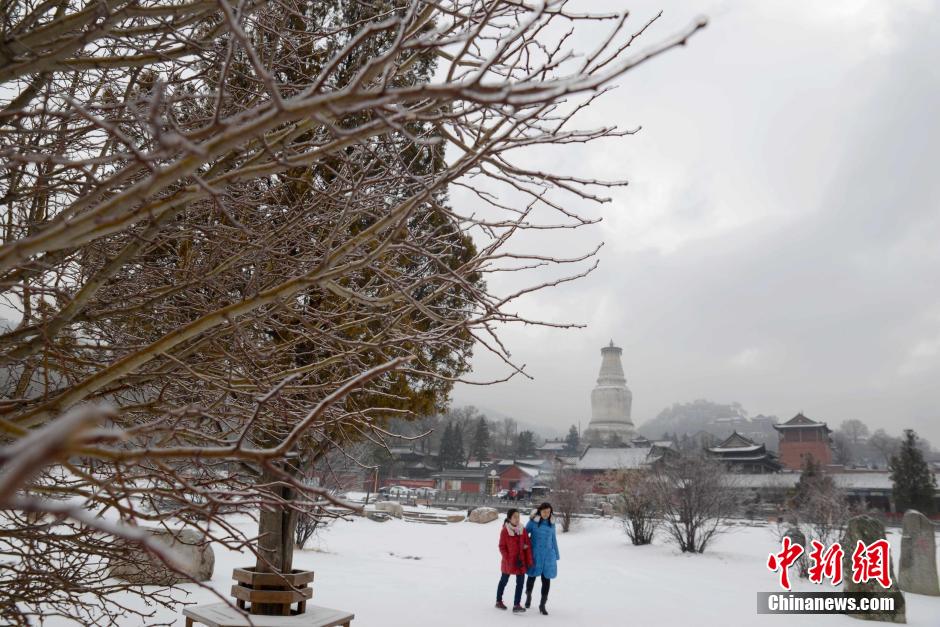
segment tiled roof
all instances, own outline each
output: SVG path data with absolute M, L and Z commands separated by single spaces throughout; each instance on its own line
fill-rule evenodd
M 726 475 L 726 480 L 737 487 L 756 488 L 792 488 L 796 486 L 802 473 L 796 472 L 787 472 L 783 473 L 751 474 L 740 474 L 736 473 Z M 826 473 L 834 479 L 835 485 L 843 489 L 860 490 L 891 490 L 892 484 L 889 472 L 844 472 L 842 473 Z
M 784 423 L 772 425 L 774 429 L 789 428 L 812 427 L 821 427 L 829 430 L 825 422 L 820 422 L 812 420 L 801 413 L 798 414 Z
M 456 478 L 477 479 L 481 479 L 485 478 L 486 474 L 485 470 L 481 469 L 479 470 L 469 469 L 471 470 L 463 469 L 446 469 L 437 474 L 433 475 L 433 477 L 440 478 Z
M 603 448 L 589 447 L 575 464 L 575 468 L 579 470 L 600 470 L 633 469 L 644 467 L 649 463 L 648 455 L 651 449 L 643 448 Z

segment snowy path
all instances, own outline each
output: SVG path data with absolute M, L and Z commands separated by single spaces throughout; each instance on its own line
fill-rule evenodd
M 295 566 L 315 569 L 314 603 L 354 611 L 358 617 L 353 624 L 360 627 L 420 627 L 500 625 L 548 621 L 555 626 L 696 626 L 749 627 L 753 625 L 813 625 L 843 627 L 866 624 L 844 616 L 761 616 L 756 614 L 756 591 L 777 591 L 776 576 L 764 567 L 768 553 L 780 547 L 766 527 L 737 527 L 717 540 L 713 550 L 703 555 L 683 555 L 661 541 L 649 547 L 630 546 L 616 520 L 585 520 L 572 533 L 559 535 L 559 577 L 553 583 L 548 606 L 551 616 L 539 616 L 535 608 L 521 616 L 493 609 L 499 564 L 497 547 L 498 523 L 429 525 L 394 520 L 383 524 L 357 518 L 354 522 L 338 522 L 312 542 L 315 548 L 295 554 Z M 906 594 L 908 624 L 917 627 L 940 627 L 940 598 Z M 224 594 L 231 587 L 231 569 L 246 562 L 240 555 L 216 549 L 217 564 L 212 585 Z M 199 603 L 215 601 L 207 591 L 196 589 L 190 599 Z M 896 529 L 888 534 L 897 560 L 900 538 Z M 831 589 L 797 581 L 794 589 Z M 511 602 L 512 582 L 504 600 Z

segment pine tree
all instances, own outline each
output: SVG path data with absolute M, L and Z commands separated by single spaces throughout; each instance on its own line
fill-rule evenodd
M 533 432 L 528 430 L 524 430 L 519 433 L 516 440 L 516 445 L 515 449 L 516 457 L 522 459 L 533 457 L 536 452 L 535 438 Z
M 454 429 L 453 442 L 453 467 L 464 467 L 466 459 L 463 441 L 463 435 L 461 426 L 457 424 Z
M 490 456 L 491 437 L 488 424 L 485 417 L 481 416 L 477 424 L 471 446 L 470 453 L 471 457 L 479 461 L 488 460 Z
M 892 456 L 889 466 L 893 483 L 893 497 L 895 501 L 897 510 L 902 512 L 911 509 L 915 509 L 927 515 L 933 514 L 935 509 L 934 496 L 937 486 L 936 479 L 930 469 L 917 443 L 919 438 L 913 430 L 907 428 L 904 432 L 904 439 L 898 454 Z
M 580 436 L 578 430 L 575 425 L 571 425 L 565 441 L 566 441 L 566 450 L 571 454 L 577 454 L 580 444 Z
M 451 421 L 447 422 L 441 440 L 439 455 L 439 463 L 441 469 L 452 467 L 454 444 L 454 435 Z
M 808 456 L 804 462 L 800 478 L 796 485 L 793 499 L 793 503 L 796 508 L 802 507 L 810 498 L 812 494 L 817 493 L 821 490 L 830 490 L 834 488 L 834 480 L 829 476 L 824 474 L 821 463 L 811 456 Z

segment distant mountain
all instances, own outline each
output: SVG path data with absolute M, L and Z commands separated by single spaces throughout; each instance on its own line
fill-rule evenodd
M 639 426 L 637 431 L 649 439 L 660 439 L 664 434 L 675 435 L 680 438 L 685 434 L 692 436 L 703 431 L 722 439 L 736 431 L 758 443 L 763 443 L 773 450 L 777 449 L 778 437 L 772 425 L 779 421 L 777 417 L 760 415 L 750 418 L 739 403 L 722 404 L 702 399 L 686 403 L 676 403 L 660 412 L 655 418 Z

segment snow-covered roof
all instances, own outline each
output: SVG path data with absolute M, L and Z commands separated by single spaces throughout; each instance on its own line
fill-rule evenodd
M 724 452 L 752 452 L 764 449 L 763 445 L 753 445 L 751 446 L 727 447 L 717 446 L 719 447 L 710 447 L 708 450 L 711 452 L 719 453 Z
M 735 473 L 726 475 L 727 481 L 738 487 L 747 488 L 779 488 L 783 489 L 792 488 L 796 486 L 802 473 L 796 472 L 786 472 L 782 473 L 752 474 L 741 474 Z M 846 473 L 827 473 L 833 478 L 835 485 L 843 489 L 858 490 L 889 490 L 893 487 L 889 472 L 848 472 Z
M 857 473 L 833 473 L 832 475 L 837 486 L 844 488 L 889 490 L 893 488 L 893 483 L 888 472 L 859 472 Z
M 472 469 L 446 469 L 432 476 L 436 478 L 455 478 L 478 479 L 482 479 L 487 475 L 483 469 L 476 470 Z
M 533 459 L 507 459 L 499 460 L 495 465 L 502 466 L 510 466 L 515 465 L 519 466 L 540 467 L 550 467 L 551 461 L 538 458 Z
M 640 468 L 648 464 L 649 449 L 628 447 L 618 448 L 604 448 L 590 447 L 574 465 L 579 470 L 607 470 Z
M 809 427 L 816 428 L 824 428 L 828 431 L 832 431 L 828 427 L 825 422 L 815 421 L 798 412 L 798 414 L 784 423 L 779 423 L 772 425 L 774 429 L 801 428 L 805 428 Z
M 556 451 L 565 450 L 567 447 L 567 443 L 563 441 L 558 442 L 546 442 L 541 446 L 536 449 L 542 451 Z
M 735 430 L 732 434 L 716 446 L 708 449 L 713 452 L 750 452 L 762 449 L 764 445 L 760 445 Z

